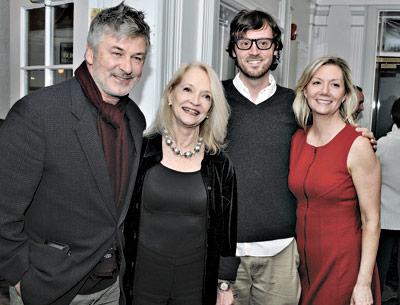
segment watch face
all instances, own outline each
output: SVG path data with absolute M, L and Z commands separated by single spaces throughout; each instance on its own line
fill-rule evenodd
M 226 291 L 230 288 L 228 283 L 226 282 L 221 282 L 219 285 L 219 289 L 223 291 Z

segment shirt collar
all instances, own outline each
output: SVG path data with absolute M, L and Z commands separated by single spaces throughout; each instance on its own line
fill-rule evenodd
M 268 85 L 260 91 L 255 101 L 253 100 L 252 99 L 250 93 L 248 89 L 240 78 L 238 73 L 233 80 L 233 84 L 238 91 L 242 95 L 255 104 L 260 104 L 260 103 L 265 101 L 271 97 L 273 95 L 274 95 L 277 89 L 277 85 L 275 79 L 271 73 L 269 73 L 269 85 Z

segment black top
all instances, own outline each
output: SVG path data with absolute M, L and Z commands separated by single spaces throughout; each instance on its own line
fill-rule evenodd
M 238 188 L 238 242 L 252 242 L 272 240 L 295 236 L 295 220 L 296 202 L 289 190 L 287 181 L 289 168 L 289 153 L 292 134 L 298 129 L 292 110 L 294 95 L 292 90 L 279 86 L 273 96 L 260 104 L 256 105 L 240 94 L 233 84 L 232 80 L 223 81 L 227 100 L 231 107 L 231 114 L 228 127 L 228 153 L 234 164 L 237 176 Z
M 234 170 L 229 158 L 222 152 L 212 155 L 206 152 L 202 161 L 200 173 L 207 196 L 206 205 L 206 246 L 204 259 L 205 263 L 203 282 L 203 305 L 216 305 L 217 283 L 218 278 L 235 281 L 236 277 L 236 270 L 240 262 L 239 258 L 234 257 L 236 250 L 236 222 L 237 216 L 236 199 L 236 180 Z M 128 298 L 128 304 L 131 304 L 135 274 L 136 257 L 140 224 L 142 207 L 142 194 L 146 173 L 162 161 L 162 135 L 155 135 L 144 139 L 141 162 L 137 177 L 132 203 L 128 212 L 124 228 L 124 234 L 126 239 L 125 254 L 127 270 L 123 282 L 125 291 Z
M 146 174 L 143 187 L 142 200 L 142 207 L 139 232 L 139 244 L 143 245 L 147 248 L 162 255 L 172 257 L 178 257 L 197 252 L 199 248 L 204 247 L 206 230 L 206 217 L 207 195 L 201 175 L 200 171 L 190 172 L 181 172 L 165 167 L 160 163 L 149 169 Z

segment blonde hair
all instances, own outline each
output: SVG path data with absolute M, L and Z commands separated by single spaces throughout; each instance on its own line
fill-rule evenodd
M 173 91 L 180 82 L 187 71 L 194 68 L 199 68 L 205 72 L 209 77 L 212 100 L 212 105 L 208 114 L 208 119 L 205 119 L 200 125 L 200 132 L 199 136 L 202 137 L 207 151 L 212 154 L 215 154 L 224 148 L 228 120 L 230 112 L 230 109 L 225 98 L 223 87 L 215 71 L 208 65 L 198 62 L 194 62 L 182 65 L 174 74 L 164 90 L 163 96 L 155 119 L 150 127 L 145 132 L 145 136 L 150 136 L 157 133 L 162 134 L 162 129 L 165 128 L 174 139 L 174 133 L 172 129 L 172 124 L 173 114 L 171 108 L 168 103 L 169 98 Z
M 293 105 L 293 110 L 298 124 L 305 130 L 312 120 L 312 113 L 310 108 L 308 105 L 307 100 L 304 94 L 305 89 L 318 69 L 326 65 L 334 65 L 341 69 L 344 82 L 346 99 L 340 106 L 339 111 L 340 115 L 344 122 L 354 125 L 355 123 L 352 115 L 357 107 L 358 103 L 357 97 L 354 88 L 351 77 L 351 71 L 346 61 L 340 58 L 331 56 L 324 56 L 316 59 L 306 67 L 297 83 L 295 91 L 296 95 Z

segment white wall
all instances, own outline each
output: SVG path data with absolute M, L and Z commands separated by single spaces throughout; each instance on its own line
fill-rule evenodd
M 145 13 L 145 19 L 149 25 L 151 30 L 150 38 L 151 46 L 146 61 L 142 78 L 133 90 L 131 94 L 132 99 L 137 103 L 145 115 L 148 127 L 151 122 L 157 110 L 162 93 L 161 78 L 160 70 L 162 69 L 162 35 L 164 35 L 162 27 L 162 14 L 160 14 L 164 9 L 164 0 L 126 0 L 125 3 Z
M 358 85 L 364 88 L 363 79 L 363 68 L 365 61 L 365 42 L 366 12 L 365 6 L 360 6 L 352 5 L 351 0 L 344 4 L 341 0 L 329 2 L 325 0 L 312 5 L 312 16 L 311 18 L 313 22 L 311 31 L 310 52 L 310 61 L 318 57 L 328 55 L 341 57 L 347 61 L 352 72 L 353 82 Z M 366 97 L 365 102 L 365 110 L 363 114 L 363 121 L 360 123 L 365 126 L 369 126 L 366 117 L 369 117 L 369 110 L 371 107 L 371 100 Z
M 375 64 L 376 57 L 377 31 L 379 10 L 400 10 L 400 4 L 399 0 L 318 0 L 312 4 L 311 19 L 312 26 L 310 44 L 310 60 L 314 59 L 320 56 L 329 55 L 339 56 L 347 60 L 352 71 L 354 83 L 358 84 L 363 88 L 365 96 L 365 108 L 360 121 L 361 125 L 371 128 L 372 118 L 372 107 L 374 100 Z
M 9 0 L 2 0 L 0 3 L 0 118 L 4 118 L 9 109 L 10 99 L 10 82 L 9 78 L 10 44 L 10 35 Z
M 305 67 L 309 61 L 309 50 L 310 28 L 310 23 L 311 5 L 309 0 L 294 0 L 291 5 L 292 23 L 297 24 L 297 36 L 296 40 L 292 40 L 289 45 L 290 49 L 290 62 L 289 69 L 288 73 L 289 77 L 288 87 L 294 89 L 297 81 Z

